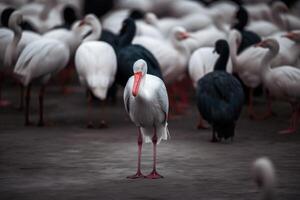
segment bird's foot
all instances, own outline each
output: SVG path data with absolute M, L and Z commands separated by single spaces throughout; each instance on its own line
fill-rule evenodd
M 291 134 L 297 131 L 296 130 L 295 128 L 290 128 L 283 130 L 279 131 L 279 134 L 285 134 L 283 135 L 287 134 Z
M 211 139 L 212 144 L 213 143 L 216 143 L 220 141 L 221 140 L 216 139 L 218 138 L 215 138 Z
M 129 176 L 125 177 L 129 179 L 134 179 L 145 178 L 145 176 L 140 172 L 142 171 L 138 171 L 136 174 Z
M 70 87 L 64 86 L 62 89 L 63 96 L 64 95 L 68 95 L 72 93 L 73 93 L 73 91 Z
M 158 179 L 163 178 L 163 176 L 159 174 L 156 170 L 153 170 L 150 174 L 145 177 L 145 178 L 150 179 Z
M 101 129 L 108 128 L 108 125 L 106 121 L 105 120 L 101 120 L 99 127 Z
M 209 127 L 209 125 L 204 122 L 199 122 L 197 126 L 197 129 L 201 130 L 202 129 L 208 129 Z
M 94 124 L 93 125 L 93 121 L 92 123 L 91 121 L 87 123 L 86 128 L 91 129 L 95 129 L 96 128 Z
M 22 106 L 18 106 L 14 108 L 16 109 L 16 110 L 20 112 L 24 110 L 24 107 Z
M 11 105 L 11 103 L 9 101 L 5 100 L 1 99 L 3 100 L 0 100 L 0 107 L 7 107 Z

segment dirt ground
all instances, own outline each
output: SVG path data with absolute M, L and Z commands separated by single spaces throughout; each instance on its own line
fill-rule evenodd
M 45 104 L 45 117 L 49 124 L 43 128 L 34 126 L 28 127 L 23 127 L 23 113 L 11 107 L 5 108 L 0 108 L 0 199 L 41 200 L 95 199 L 100 200 L 138 199 L 153 200 L 242 200 L 253 200 L 260 199 L 260 192 L 252 180 L 250 165 L 255 158 L 262 156 L 267 156 L 273 160 L 278 178 L 278 183 L 276 189 L 276 200 L 300 200 L 300 132 L 290 135 L 278 135 L 277 131 L 287 127 L 290 110 L 289 106 L 283 103 L 276 103 L 273 107 L 278 116 L 262 121 L 252 121 L 246 115 L 246 108 L 238 124 L 235 138 L 233 142 L 214 144 L 209 142 L 211 135 L 211 130 L 197 130 L 196 125 L 198 114 L 194 103 L 187 109 L 186 114 L 169 120 L 169 128 L 171 136 L 171 140 L 161 143 L 158 147 L 158 170 L 165 178 L 158 180 L 141 179 L 137 180 L 129 180 L 125 177 L 136 172 L 137 146 L 136 142 L 137 130 L 129 120 L 123 106 L 121 96 L 116 105 L 109 104 L 105 106 L 95 102 L 92 116 L 96 124 L 103 118 L 109 122 L 109 129 L 85 129 L 87 108 L 84 89 L 75 87 L 73 93 L 68 95 L 62 95 L 58 88 L 47 88 Z M 152 163 L 152 146 L 148 144 L 143 147 L 142 170 L 146 175 L 151 171 Z M 32 120 L 36 123 L 38 108 L 36 91 L 32 96 L 31 115 Z M 5 97 L 12 100 L 13 105 L 17 105 L 19 91 L 15 88 L 5 92 Z M 264 106 L 262 101 L 258 101 L 256 109 L 261 110 Z

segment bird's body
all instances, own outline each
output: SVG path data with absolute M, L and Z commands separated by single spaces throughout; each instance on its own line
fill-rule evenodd
M 14 73 L 19 76 L 21 81 L 24 86 L 26 86 L 34 79 L 39 78 L 43 78 L 44 83 L 49 80 L 51 76 L 59 71 L 65 67 L 68 61 L 69 57 L 69 52 L 67 46 L 55 40 L 51 39 L 41 39 L 36 41 L 29 44 L 23 51 L 19 57 L 14 70 Z
M 236 122 L 240 115 L 243 105 L 244 97 L 244 93 L 241 85 L 239 81 L 232 75 L 226 72 L 226 66 L 228 62 L 229 56 L 229 47 L 228 43 L 224 40 L 217 40 L 215 47 L 216 52 L 220 55 L 214 65 L 214 71 L 207 74 L 202 78 L 198 81 L 197 86 L 196 92 L 197 102 L 198 109 L 201 115 L 208 123 L 212 125 L 213 129 L 213 135 L 212 142 L 216 142 L 220 139 L 225 138 L 223 139 L 233 138 L 235 129 Z
M 85 86 L 91 90 L 95 96 L 102 100 L 106 99 L 106 94 L 108 89 L 114 81 L 117 68 L 117 62 L 115 53 L 112 47 L 108 44 L 104 42 L 94 41 L 88 41 L 80 45 L 76 52 L 75 59 L 75 64 L 79 78 L 81 84 Z
M 56 40 L 50 39 L 42 38 L 27 45 L 20 55 L 14 68 L 14 72 L 23 86 L 26 87 L 26 98 L 25 125 L 30 125 L 29 116 L 29 111 L 30 93 L 31 83 L 36 80 L 42 85 L 39 96 L 40 108 L 40 118 L 39 125 L 44 127 L 43 110 L 43 99 L 45 87 L 46 84 L 52 76 L 64 68 L 67 64 L 70 56 L 69 47 L 62 43 Z
M 213 126 L 213 130 L 217 133 L 219 139 L 225 138 L 223 139 L 233 138 L 234 134 L 235 124 L 239 117 L 243 104 L 243 96 L 244 94 L 241 86 L 238 80 L 234 77 L 226 72 L 219 71 L 215 71 L 206 75 L 198 81 L 197 88 L 197 102 L 198 108 L 201 114 L 205 120 Z
M 126 109 L 131 119 L 135 124 L 136 126 L 140 127 L 146 143 L 151 142 L 151 138 L 153 135 L 153 127 L 155 127 L 157 132 L 158 142 L 163 139 L 167 141 L 168 135 L 167 125 L 168 105 L 168 98 L 167 94 L 166 89 L 162 80 L 156 76 L 148 74 L 144 78 L 144 82 L 141 82 L 141 89 L 137 97 L 133 97 L 131 93 L 133 88 L 134 78 L 133 76 L 129 79 L 126 85 L 124 92 L 124 101 Z
M 164 80 L 168 84 L 173 83 L 183 77 L 185 74 L 187 63 L 188 58 L 190 54 L 189 49 L 184 45 L 183 40 L 188 37 L 188 33 L 186 33 L 184 29 L 180 27 L 175 27 L 172 31 L 170 35 L 169 41 L 166 41 L 158 39 L 147 37 L 136 37 L 133 41 L 133 43 L 139 44 L 143 46 L 152 53 L 160 65 Z

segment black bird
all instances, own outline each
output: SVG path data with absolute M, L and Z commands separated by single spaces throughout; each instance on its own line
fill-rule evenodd
M 118 65 L 116 80 L 117 83 L 124 87 L 126 85 L 128 78 L 133 75 L 133 68 L 132 70 L 133 65 L 137 60 L 141 59 L 145 60 L 148 66 L 148 74 L 154 75 L 162 79 L 162 75 L 158 61 L 155 58 L 148 50 L 140 45 L 132 44 L 131 43 L 134 37 L 136 32 L 136 27 L 135 22 L 132 18 L 128 18 L 124 20 L 123 25 L 120 32 L 118 40 L 118 45 L 116 49 Z
M 243 106 L 244 100 L 244 93 L 241 85 L 239 81 L 232 75 L 226 72 L 226 65 L 228 61 L 229 55 L 229 46 L 226 40 L 218 40 L 215 45 L 215 50 L 220 56 L 216 62 L 214 67 L 214 71 L 206 75 L 197 82 L 197 95 L 196 93 L 198 110 L 206 121 L 213 127 L 212 142 L 217 142 L 223 138 L 226 139 L 234 137 L 235 126 L 237 121 L 239 117 Z
M 244 7 L 240 6 L 237 12 L 235 17 L 236 17 L 237 22 L 233 27 L 233 28 L 238 30 L 241 34 L 242 38 L 242 40 L 237 53 L 239 54 L 240 53 L 245 49 L 250 46 L 260 42 L 261 40 L 260 36 L 253 32 L 245 30 L 246 25 L 247 27 L 248 21 L 248 13 L 246 9 Z

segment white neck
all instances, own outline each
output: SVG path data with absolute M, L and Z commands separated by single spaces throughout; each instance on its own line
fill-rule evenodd
M 100 24 L 99 20 L 92 20 L 87 24 L 91 26 L 92 30 L 92 31 L 86 38 L 85 37 L 83 41 L 85 42 L 86 41 L 91 41 L 98 40 L 100 38 L 102 30 L 101 24 Z
M 238 68 L 238 63 L 237 54 L 238 46 L 236 40 L 237 39 L 235 34 L 230 34 L 229 37 L 230 54 L 230 55 L 232 62 L 233 68 L 233 72 L 237 72 Z

